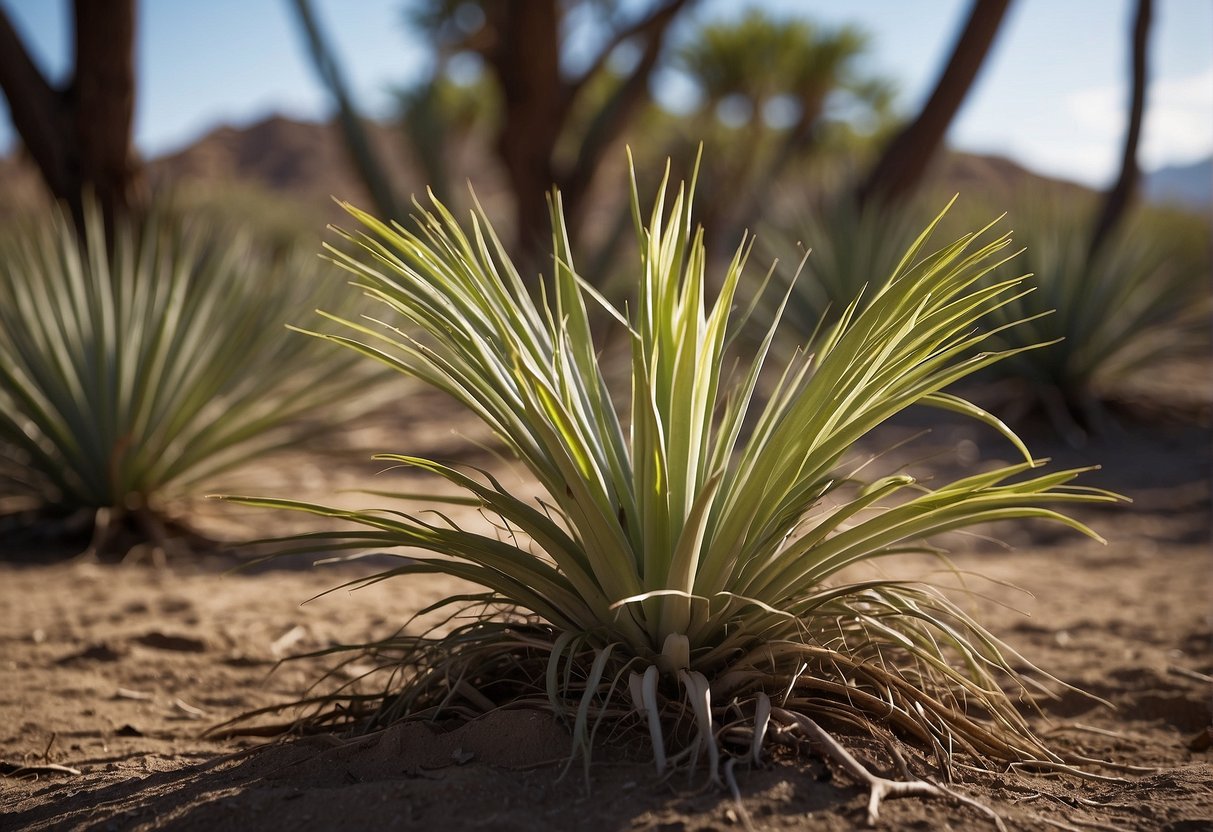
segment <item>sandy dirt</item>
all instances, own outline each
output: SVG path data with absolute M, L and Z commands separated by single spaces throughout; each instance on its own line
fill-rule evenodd
M 83 563 L 26 547 L 0 562 L 0 812 L 0 830 L 429 829 L 649 830 L 766 829 L 852 829 L 865 825 L 866 793 L 810 752 L 776 755 L 765 767 L 740 772 L 741 804 L 699 779 L 659 782 L 647 761 L 606 749 L 586 782 L 579 764 L 562 777 L 569 737 L 551 717 L 534 711 L 501 711 L 469 724 L 407 725 L 362 738 L 311 737 L 256 747 L 263 740 L 206 738 L 202 731 L 248 710 L 297 698 L 321 671 L 315 660 L 274 666 L 283 656 L 392 634 L 414 610 L 458 588 L 452 580 L 410 578 L 306 600 L 370 569 L 366 566 L 308 567 L 292 561 L 232 573 L 230 556 L 170 561 L 167 567 Z M 1188 830 L 1213 829 L 1213 758 L 1188 744 L 1210 725 L 1211 644 L 1210 430 L 1186 420 L 1118 430 L 1078 452 L 1051 440 L 1043 426 L 1029 432 L 1029 445 L 1065 464 L 1103 463 L 1091 480 L 1134 497 L 1134 504 L 1081 513 L 1110 540 L 1107 546 L 1036 525 L 1000 530 L 1010 552 L 978 537 L 954 541 L 956 564 L 994 578 L 966 603 L 994 631 L 1050 672 L 1112 703 L 1112 709 L 1070 693 L 1049 704 L 1036 725 L 1062 748 L 1152 770 L 1108 783 L 1011 771 L 992 774 L 960 770 L 955 788 L 995 809 L 1010 829 Z M 368 463 L 338 465 L 322 454 L 368 444 L 394 450 L 459 447 L 450 430 L 477 433 L 423 396 L 401 404 L 390 419 L 348 434 L 314 457 L 293 459 L 263 474 L 262 493 L 358 501 L 334 491 L 365 482 L 380 466 Z M 948 424 L 888 463 L 945 478 L 1011 452 L 972 426 Z M 993 829 L 988 818 L 954 802 L 913 798 L 891 801 L 882 809 L 882 824 L 891 829 Z M 223 516 L 223 506 L 207 505 L 203 517 L 255 535 L 296 528 L 296 520 L 264 514 Z M 908 418 L 874 440 L 886 446 L 917 431 L 923 422 Z M 851 738 L 875 769 L 886 770 L 882 751 Z M 928 569 L 910 561 L 897 570 Z

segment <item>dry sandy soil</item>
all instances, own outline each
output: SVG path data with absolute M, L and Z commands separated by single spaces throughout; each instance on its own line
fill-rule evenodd
M 409 578 L 302 602 L 368 569 L 354 565 L 317 569 L 286 563 L 232 573 L 230 556 L 115 566 L 51 557 L 48 549 L 24 548 L 0 562 L 0 763 L 0 829 L 432 829 L 653 830 L 756 829 L 850 829 L 865 825 L 865 792 L 809 751 L 740 773 L 741 803 L 695 779 L 658 782 L 646 762 L 606 753 L 587 786 L 578 768 L 561 778 L 568 737 L 548 715 L 505 710 L 465 725 L 410 725 L 359 738 L 310 737 L 261 746 L 252 738 L 207 739 L 204 729 L 254 708 L 296 698 L 318 674 L 315 661 L 273 666 L 284 655 L 391 634 L 413 610 L 456 588 L 450 580 Z M 1134 504 L 1082 513 L 1110 540 L 1107 546 L 1036 525 L 1001 530 L 1012 551 L 972 537 L 955 544 L 957 565 L 995 579 L 965 603 L 1006 640 L 1054 674 L 1112 703 L 1112 709 L 1070 693 L 1049 704 L 1038 725 L 1059 747 L 1150 769 L 1111 783 L 1012 771 L 991 774 L 960 771 L 956 788 L 993 808 L 1011 829 L 1197 830 L 1213 828 L 1213 760 L 1189 743 L 1210 725 L 1210 617 L 1213 588 L 1210 555 L 1210 430 L 1197 424 L 1150 420 L 1150 427 L 1127 427 L 1077 452 L 1051 440 L 1043 427 L 1028 431 L 1029 445 L 1063 463 L 1101 462 L 1105 468 L 1090 479 L 1133 496 Z M 374 426 L 348 434 L 329 451 L 365 445 L 450 452 L 450 414 L 419 395 Z M 888 461 L 946 477 L 1010 452 L 971 426 L 943 425 L 916 448 Z M 367 465 L 339 465 L 321 456 L 286 460 L 263 473 L 262 492 L 330 498 L 336 489 L 366 482 Z M 912 798 L 887 802 L 881 820 L 892 829 L 994 828 L 979 812 L 953 802 Z M 222 505 L 203 507 L 213 523 L 240 523 L 251 535 L 281 532 L 293 522 L 266 514 L 224 519 Z M 875 440 L 885 446 L 919 429 L 908 419 Z M 877 770 L 888 766 L 881 753 L 852 738 Z

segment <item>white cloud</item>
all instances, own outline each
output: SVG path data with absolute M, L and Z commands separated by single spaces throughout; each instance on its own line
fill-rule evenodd
M 1040 173 L 1085 184 L 1091 187 L 1104 187 L 1117 168 L 1119 151 L 1107 142 L 1072 136 L 1065 141 L 1043 142 L 1024 142 L 1021 153 L 1017 154 L 1025 165 Z
M 1145 167 L 1152 168 L 1167 164 L 1191 162 L 1213 153 L 1213 66 L 1202 73 L 1179 78 L 1164 79 L 1151 86 L 1147 100 L 1147 113 L 1143 136 L 1142 160 Z
M 1108 139 L 1120 134 L 1124 127 L 1127 103 L 1127 95 L 1123 86 L 1109 85 L 1077 91 L 1067 97 L 1067 105 L 1080 128 L 1098 133 Z
M 1022 104 L 1016 107 L 1013 116 L 1008 117 L 998 110 L 1001 103 L 987 105 L 989 111 L 983 115 L 975 109 L 952 135 L 952 141 L 959 148 L 1005 156 L 1038 173 L 1082 183 L 1092 187 L 1104 187 L 1115 173 L 1120 152 L 1118 135 L 1122 127 L 1106 126 L 1102 129 L 1088 125 L 1087 120 L 1081 119 L 1063 96 L 1025 95 Z
M 1159 79 L 1151 83 L 1147 93 L 1145 121 L 1139 157 L 1145 170 L 1165 165 L 1191 162 L 1213 153 L 1213 66 L 1197 74 Z M 1119 154 L 1126 124 L 1128 101 L 1127 85 L 1123 83 L 1078 91 L 1067 97 L 1067 106 L 1074 116 L 1078 128 L 1088 135 L 1097 135 Z

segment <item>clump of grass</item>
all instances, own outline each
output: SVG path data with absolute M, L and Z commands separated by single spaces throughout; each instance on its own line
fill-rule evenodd
M 172 506 L 210 486 L 225 472 L 295 443 L 326 425 L 320 416 L 341 401 L 351 402 L 377 372 L 355 356 L 327 349 L 314 339 L 287 332 L 284 326 L 318 304 L 348 306 L 342 281 L 322 276 L 313 259 L 274 259 L 246 238 L 209 227 L 188 227 L 155 214 L 141 225 L 119 222 L 108 242 L 98 211 L 90 209 L 81 235 L 61 216 L 9 236 L 0 252 L 0 464 L 0 520 L 29 532 L 73 530 L 92 536 L 91 549 L 101 555 L 118 554 L 138 542 L 162 546 L 208 544 L 176 516 Z
M 1209 237 L 1200 219 L 1151 211 L 1138 213 L 1092 257 L 1088 251 L 1087 215 L 1068 211 L 1064 201 L 1035 200 L 1011 214 L 1020 240 L 1028 247 L 1020 266 L 1035 273 L 1035 291 L 989 313 L 994 327 L 1025 319 L 1022 325 L 1010 327 L 1000 335 L 1000 345 L 1013 350 L 1032 344 L 1048 344 L 1044 348 L 1019 352 L 998 366 L 996 372 L 1021 382 L 1029 401 L 1035 401 L 1072 440 L 1106 425 L 1105 403 L 1115 400 L 1135 377 L 1167 360 L 1209 351 L 1213 291 L 1210 286 Z M 1005 275 L 1005 271 L 993 274 L 994 281 Z
M 1037 693 L 1025 661 L 930 584 L 846 577 L 853 565 L 933 549 L 924 540 L 978 523 L 1042 518 L 1094 535 L 1058 508 L 1115 500 L 1110 494 L 1074 485 L 1079 470 L 1037 473 L 1040 464 L 998 419 L 944 389 L 1007 355 L 980 349 L 990 336 L 975 324 L 1024 291 L 1022 277 L 981 284 L 1009 246 L 1009 237 L 972 234 L 928 252 L 929 229 L 912 244 L 886 283 L 844 310 L 837 325 L 785 366 L 767 401 L 754 395 L 778 321 L 755 352 L 734 355 L 730 324 L 750 243 L 742 243 L 722 277 L 715 301 L 707 297 L 703 232 L 692 225 L 692 188 L 671 194 L 664 181 L 646 221 L 633 183 L 637 296 L 629 310 L 614 309 L 579 278 L 554 196 L 554 277 L 536 302 L 478 207 L 463 225 L 440 204 L 418 214 L 416 232 L 346 207 L 363 228 L 332 253 L 384 312 L 383 323 L 342 320 L 347 332 L 321 336 L 443 390 L 477 414 L 543 489 L 532 501 L 505 490 L 492 475 L 402 453 L 380 458 L 446 479 L 475 501 L 494 529 L 464 528 L 441 513 L 420 516 L 386 509 L 346 510 L 282 499 L 238 498 L 248 503 L 303 511 L 350 523 L 354 528 L 292 538 L 298 550 L 402 551 L 399 565 L 353 584 L 434 573 L 466 579 L 484 591 L 446 599 L 425 612 L 449 610 L 448 633 L 402 634 L 352 653 L 388 674 L 387 690 L 373 695 L 346 692 L 312 701 L 341 705 L 316 718 L 321 722 L 359 717 L 372 727 L 400 718 L 479 713 L 508 703 L 541 703 L 568 719 L 576 747 L 587 757 L 601 725 L 629 720 L 648 731 L 658 772 L 707 760 L 710 778 L 729 778 L 736 759 L 757 759 L 774 737 L 809 736 L 872 788 L 872 816 L 889 793 L 945 793 L 925 780 L 898 784 L 869 774 L 815 720 L 825 717 L 888 737 L 891 729 L 931 750 L 946 772 L 954 755 L 1058 769 L 1070 764 L 1037 738 L 1007 692 Z M 900 474 L 861 484 L 838 467 L 855 443 L 894 414 L 917 403 L 965 414 L 1003 434 L 1025 455 L 1022 462 L 934 487 Z M 588 306 L 603 303 L 631 343 L 630 413 L 622 417 L 591 343 Z
M 892 277 L 906 251 L 915 242 L 921 227 L 917 203 L 893 205 L 879 204 L 860 206 L 848 193 L 844 192 L 815 205 L 786 224 L 787 230 L 770 230 L 767 248 L 785 263 L 804 259 L 803 271 L 794 278 L 794 284 L 782 309 L 782 322 L 776 347 L 788 345 L 792 350 L 802 348 L 806 340 L 820 325 L 834 325 L 857 299 L 862 307 Z M 772 317 L 778 307 L 773 303 L 767 311 Z

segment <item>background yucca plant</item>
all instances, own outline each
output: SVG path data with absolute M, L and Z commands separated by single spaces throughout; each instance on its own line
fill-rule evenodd
M 1213 288 L 1210 284 L 1210 240 L 1203 222 L 1194 217 L 1171 215 L 1157 209 L 1139 212 L 1092 257 L 1088 255 L 1088 215 L 1067 210 L 1064 202 L 1035 200 L 1010 213 L 1019 241 L 1027 247 L 1023 260 L 1015 265 L 1035 273 L 1035 291 L 989 313 L 993 326 L 1030 318 L 1026 323 L 1007 329 L 999 337 L 1001 344 L 1012 349 L 1030 344 L 1049 344 L 1038 350 L 1020 352 L 998 366 L 996 372 L 1017 379 L 1058 425 L 1072 435 L 1098 428 L 1105 422 L 1103 403 L 1116 397 L 1135 376 L 1169 359 L 1208 352 L 1210 344 L 1210 316 L 1213 312 Z
M 787 223 L 787 230 L 767 229 L 763 234 L 767 251 L 785 263 L 797 263 L 810 251 L 783 308 L 782 321 L 776 346 L 798 350 L 819 326 L 836 323 L 857 299 L 862 308 L 890 277 L 920 232 L 923 224 L 918 217 L 925 214 L 917 201 L 906 204 L 860 206 L 846 191 L 822 201 Z M 778 311 L 778 303 L 772 303 L 766 311 L 768 320 Z
M 349 306 L 342 280 L 321 274 L 314 259 L 273 259 L 246 238 L 217 227 L 194 227 L 156 215 L 139 226 L 119 222 L 108 244 L 98 210 L 90 210 L 82 236 L 61 215 L 8 237 L 0 250 L 0 452 L 0 519 L 9 514 L 9 525 L 46 529 L 51 518 L 94 534 L 92 547 L 100 552 L 128 547 L 134 540 L 162 545 L 187 531 L 166 511 L 174 500 L 193 495 L 224 472 L 290 444 L 324 426 L 322 420 L 301 421 L 341 402 L 353 403 L 376 372 L 364 362 L 284 329 L 317 305 Z
M 756 758 L 772 733 L 808 735 L 872 788 L 871 814 L 888 793 L 940 793 L 924 780 L 897 784 L 873 776 L 815 723 L 822 715 L 887 736 L 889 727 L 933 750 L 944 771 L 955 754 L 1050 767 L 1068 764 L 1035 736 L 1003 688 L 1030 689 L 1023 661 L 931 585 L 877 578 L 855 580 L 847 567 L 882 557 L 933 550 L 923 541 L 933 535 L 987 521 L 1044 518 L 1092 533 L 1049 506 L 1111 501 L 1112 495 L 1071 485 L 1079 470 L 1039 475 L 1019 440 L 995 418 L 943 389 L 1004 355 L 975 349 L 988 338 L 974 324 L 1023 291 L 1020 278 L 979 285 L 1010 240 L 970 234 L 928 255 L 924 232 L 862 309 L 853 303 L 820 341 L 788 363 L 765 404 L 754 400 L 755 389 L 774 331 L 729 374 L 730 324 L 748 248 L 737 250 L 713 303 L 706 297 L 704 236 L 692 226 L 691 196 L 681 188 L 671 200 L 664 181 L 646 225 L 634 184 L 632 196 L 638 247 L 636 304 L 626 313 L 607 307 L 631 342 L 630 416 L 621 417 L 591 341 L 586 303 L 601 299 L 577 276 L 556 197 L 554 201 L 555 277 L 536 303 L 479 208 L 464 227 L 440 203 L 420 214 L 416 233 L 348 208 L 364 228 L 333 254 L 388 316 L 382 326 L 345 320 L 347 334 L 323 336 L 445 391 L 479 415 L 544 489 L 533 501 L 508 492 L 490 475 L 400 453 L 382 459 L 442 476 L 472 496 L 495 529 L 486 533 L 444 517 L 387 510 L 345 510 L 281 499 L 237 498 L 252 504 L 300 510 L 356 524 L 358 528 L 291 538 L 300 551 L 424 549 L 434 554 L 401 553 L 401 565 L 355 583 L 439 572 L 481 585 L 483 593 L 447 598 L 429 611 L 454 608 L 445 633 L 405 634 L 354 652 L 389 674 L 388 690 L 374 695 L 341 691 L 342 706 L 317 720 L 369 716 L 371 726 L 402 717 L 478 712 L 522 700 L 546 701 L 569 720 L 575 743 L 586 755 L 602 720 L 634 720 L 648 729 L 659 772 L 707 756 L 711 777 L 732 776 L 720 753 Z M 901 474 L 862 484 L 838 467 L 854 444 L 886 419 L 917 403 L 971 416 L 999 431 L 1025 453 L 1025 461 L 932 488 Z

